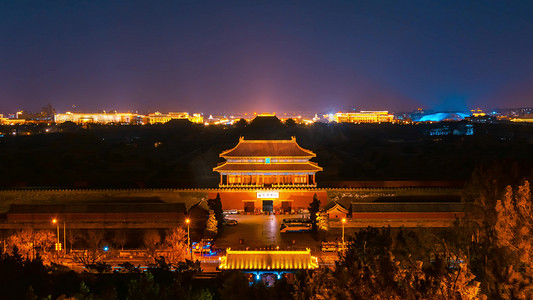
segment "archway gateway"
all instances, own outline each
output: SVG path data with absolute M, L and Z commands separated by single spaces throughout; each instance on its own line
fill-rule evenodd
M 273 204 L 274 200 L 263 199 L 262 202 L 262 206 L 263 212 L 273 212 Z

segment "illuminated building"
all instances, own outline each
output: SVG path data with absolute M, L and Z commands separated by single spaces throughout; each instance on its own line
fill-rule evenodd
M 269 250 L 259 250 L 261 251 L 251 250 L 241 251 L 228 248 L 225 256 L 220 257 L 220 262 L 219 269 L 224 270 L 240 270 L 245 273 L 253 275 L 249 278 L 253 281 L 261 280 L 268 286 L 272 286 L 276 280 L 284 276 L 291 282 L 294 278 L 294 274 L 297 270 L 316 269 L 319 267 L 317 258 L 312 256 L 309 248 L 303 251 Z
M 533 123 L 533 118 L 527 118 L 529 119 L 523 118 L 514 118 L 509 121 L 514 122 L 516 122 L 521 123 L 519 122 L 528 123 Z
M 205 122 L 204 125 L 230 125 L 234 123 L 235 121 L 235 119 L 229 119 L 225 116 L 214 116 L 210 115 Z
M 337 112 L 333 117 L 334 121 L 338 123 L 372 123 L 391 122 L 393 121 L 394 115 L 388 113 L 388 111 L 362 111 L 358 112 L 350 113 Z
M 157 123 L 163 124 L 175 119 L 186 119 L 194 123 L 203 123 L 203 117 L 200 113 L 195 113 L 191 115 L 190 116 L 188 112 L 170 112 L 167 114 L 161 114 L 160 112 L 156 112 L 148 115 L 150 125 L 151 124 L 159 124 Z
M 482 117 L 486 115 L 486 113 L 484 113 L 481 109 L 477 108 L 478 109 L 471 110 L 472 116 L 475 117 Z
M 415 119 L 414 121 L 419 122 L 431 122 L 452 121 L 460 121 L 470 116 L 471 115 L 463 112 L 438 112 L 436 113 L 428 114 L 420 117 L 419 119 Z
M 338 220 L 340 219 L 347 218 L 348 216 L 349 211 L 341 204 L 334 200 L 328 203 L 324 208 L 325 213 L 329 216 L 329 219 L 334 219 Z
M 57 123 L 72 122 L 78 124 L 96 123 L 97 124 L 110 124 L 135 123 L 139 123 L 142 116 L 134 113 L 118 113 L 114 112 L 106 113 L 107 112 L 99 113 L 77 113 L 67 112 L 63 114 L 54 114 L 54 121 Z
M 219 269 L 228 270 L 234 269 L 239 270 L 283 270 L 314 269 L 318 268 L 317 258 L 312 256 L 309 248 L 304 251 L 264 250 L 248 250 L 244 251 L 236 250 L 232 250 L 229 247 L 226 251 L 226 255 L 220 258 L 220 262 Z
M 315 174 L 323 169 L 315 163 L 308 160 L 316 156 L 313 152 L 302 148 L 298 145 L 294 137 L 290 140 L 245 140 L 241 137 L 237 146 L 220 154 L 226 160 L 212 170 L 220 173 L 220 187 L 224 189 L 219 192 L 224 209 L 234 208 L 243 209 L 244 213 L 275 212 L 289 213 L 306 208 L 316 193 L 320 199 L 325 199 L 327 194 L 313 189 L 316 185 Z M 212 197 L 217 195 L 208 195 Z
M 0 118 L 0 124 L 3 125 L 19 125 L 27 123 L 25 119 L 16 119 L 4 118 Z
M 316 187 L 315 174 L 323 169 L 315 163 L 308 160 L 316 156 L 313 152 L 302 148 L 297 144 L 294 137 L 290 140 L 245 140 L 241 137 L 237 146 L 220 154 L 227 161 L 218 165 L 212 170 L 220 173 L 220 187 Z

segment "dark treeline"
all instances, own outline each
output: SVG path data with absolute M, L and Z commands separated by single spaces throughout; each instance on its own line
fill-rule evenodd
M 317 174 L 317 183 L 340 180 L 467 180 L 476 168 L 502 162 L 529 170 L 533 162 L 533 126 L 513 124 L 474 124 L 474 136 L 429 136 L 428 131 L 444 126 L 459 127 L 466 123 L 444 123 L 409 125 L 387 124 L 328 124 L 298 125 L 291 122 L 281 123 L 277 118 L 255 119 L 250 125 L 243 121 L 231 126 L 211 126 L 197 125 L 184 122 L 172 122 L 162 125 L 128 126 L 96 125 L 80 126 L 72 124 L 0 127 L 0 132 L 4 135 L 0 140 L 0 187 L 124 188 L 161 187 L 167 188 L 194 187 L 217 187 L 219 178 L 211 169 L 223 160 L 218 156 L 222 151 L 234 147 L 240 136 L 250 139 L 288 139 L 294 135 L 300 145 L 315 152 L 318 156 L 312 160 L 325 169 Z

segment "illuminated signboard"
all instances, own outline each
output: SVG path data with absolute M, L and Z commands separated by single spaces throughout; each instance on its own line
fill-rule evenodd
M 271 191 L 267 192 L 257 192 L 257 198 L 259 199 L 266 198 L 270 199 L 275 198 L 279 198 L 279 192 L 277 191 Z

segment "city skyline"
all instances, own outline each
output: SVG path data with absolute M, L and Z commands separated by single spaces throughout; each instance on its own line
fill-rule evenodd
M 59 111 L 70 111 L 73 104 L 86 112 L 110 108 L 119 111 L 137 110 L 184 111 L 293 111 L 305 109 L 320 112 L 334 112 L 348 109 L 367 110 L 409 111 L 418 108 L 452 111 L 486 108 L 531 106 L 533 73 L 527 68 L 532 62 L 533 41 L 529 37 L 533 31 L 533 24 L 529 19 L 533 5 L 525 3 L 416 2 L 325 3 L 317 1 L 301 3 L 271 2 L 265 3 L 161 2 L 157 5 L 136 1 L 126 3 L 83 2 L 63 3 L 51 1 L 44 3 L 0 3 L 0 35 L 5 42 L 0 45 L 0 53 L 7 58 L 0 69 L 0 111 L 9 112 L 21 109 L 33 111 L 49 102 Z

